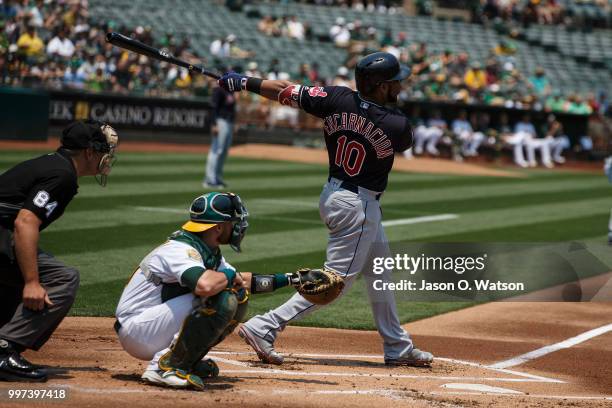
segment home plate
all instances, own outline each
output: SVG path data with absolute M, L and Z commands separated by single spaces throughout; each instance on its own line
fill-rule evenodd
M 525 394 L 522 392 L 506 388 L 496 387 L 480 384 L 458 383 L 447 383 L 449 384 L 444 384 L 440 387 L 456 390 L 474 391 L 486 393 L 499 394 Z

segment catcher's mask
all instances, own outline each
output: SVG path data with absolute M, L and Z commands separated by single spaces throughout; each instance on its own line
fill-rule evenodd
M 192 203 L 190 209 L 190 220 L 183 225 L 182 229 L 191 232 L 202 232 L 211 228 L 220 223 L 229 221 L 232 222 L 232 230 L 229 242 L 230 246 L 237 252 L 241 251 L 240 244 L 246 233 L 248 226 L 248 212 L 242 201 L 238 195 L 231 193 L 211 192 L 196 198 Z
M 106 186 L 108 176 L 116 159 L 114 152 L 118 144 L 118 135 L 114 128 L 107 124 L 93 120 L 87 120 L 83 121 L 76 121 L 67 126 L 62 132 L 61 147 L 70 150 L 81 150 L 89 148 L 96 152 L 104 153 L 97 166 L 96 180 L 102 187 Z

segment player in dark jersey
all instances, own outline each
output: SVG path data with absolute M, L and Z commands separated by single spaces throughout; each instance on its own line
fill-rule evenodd
M 77 193 L 78 188 L 77 179 L 82 176 L 95 175 L 101 185 L 105 185 L 114 160 L 114 151 L 118 142 L 118 137 L 114 129 L 108 125 L 94 121 L 79 121 L 71 124 L 63 132 L 60 148 L 55 152 L 20 163 L 0 175 L 0 380 L 11 381 L 44 381 L 48 378 L 46 370 L 27 361 L 19 354 L 26 349 L 38 350 L 45 343 L 68 312 L 75 298 L 79 283 L 79 271 L 67 266 L 38 248 L 39 233 L 62 215 L 67 205 Z
M 387 185 L 388 175 L 392 168 L 395 154 L 411 147 L 413 140 L 409 119 L 400 112 L 384 105 L 396 103 L 401 88 L 400 81 L 409 75 L 410 69 L 400 65 L 394 56 L 388 53 L 378 52 L 365 57 L 357 64 L 355 74 L 358 92 L 342 86 L 310 87 L 279 80 L 265 80 L 244 76 L 231 72 L 224 75 L 219 81 L 220 86 L 230 91 L 248 90 L 286 105 L 301 109 L 322 119 L 329 160 L 329 178 L 320 196 L 320 214 L 329 231 L 329 236 L 325 266 L 345 278 L 345 293 L 354 282 L 359 273 L 368 269 L 370 257 L 390 257 L 390 249 L 382 226 L 379 200 Z M 414 347 L 409 336 L 400 324 L 393 293 L 389 290 L 377 291 L 368 283 L 368 292 L 375 322 L 384 344 L 385 363 L 389 365 L 430 365 L 434 356 Z M 278 334 L 289 322 L 302 318 L 320 307 L 309 302 L 297 293 L 289 301 L 264 315 L 256 316 L 242 326 L 239 333 L 255 350 L 262 361 L 277 364 L 283 363 L 283 357 L 275 352 L 273 345 Z M 384 279 L 390 280 L 391 269 L 383 273 Z

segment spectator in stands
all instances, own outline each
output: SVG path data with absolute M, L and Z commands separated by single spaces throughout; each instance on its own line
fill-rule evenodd
M 258 30 L 265 35 L 270 36 L 274 36 L 276 37 L 281 35 L 281 31 L 278 23 L 276 19 L 270 15 L 266 15 L 259 21 L 258 26 Z
M 220 38 L 216 38 L 211 44 L 209 50 L 210 54 L 216 57 L 222 58 L 226 58 L 230 56 L 230 44 L 227 38 L 224 40 Z
M 252 58 L 255 56 L 255 52 L 243 49 L 239 47 L 236 43 L 236 37 L 233 33 L 227 36 L 226 40 L 229 45 L 229 56 L 232 58 L 242 59 L 247 58 Z
M 561 12 L 561 7 L 557 0 L 541 0 L 538 9 L 537 7 L 538 21 L 541 24 L 555 24 L 560 22 Z
M 546 110 L 554 112 L 564 112 L 565 108 L 566 101 L 562 97 L 560 91 L 553 91 L 551 95 L 547 98 L 545 102 L 545 106 Z
M 287 22 L 287 33 L 290 38 L 296 39 L 300 41 L 304 40 L 305 34 L 305 29 L 303 24 L 299 21 L 295 15 L 292 15 Z
M 386 29 L 380 42 L 381 49 L 387 46 L 392 45 L 394 42 L 392 31 L 391 29 Z
M 43 0 L 36 0 L 33 4 L 30 2 L 24 2 L 25 5 L 22 11 L 22 13 L 26 18 L 30 24 L 38 28 L 42 28 L 44 23 L 43 13 L 44 7 Z
M 591 115 L 592 111 L 591 107 L 586 103 L 583 100 L 580 95 L 575 94 L 568 96 L 565 111 L 569 113 L 579 114 L 586 115 Z
M 53 57 L 59 57 L 65 59 L 71 58 L 75 51 L 75 47 L 71 40 L 67 38 L 65 29 L 61 28 L 58 32 L 56 36 L 54 36 L 48 44 L 46 50 L 47 54 Z
M 342 86 L 347 87 L 352 89 L 356 89 L 355 88 L 354 82 L 349 79 L 349 69 L 344 66 L 342 66 L 338 68 L 337 73 L 333 80 L 332 81 L 332 85 L 335 86 Z
M 495 58 L 489 58 L 486 63 L 485 69 L 486 81 L 487 85 L 496 84 L 499 80 L 499 74 L 500 68 L 499 64 Z
M 3 15 L 7 20 L 16 17 L 18 13 L 18 9 L 16 5 L 15 6 L 16 1 L 14 0 L 6 0 L 1 3 L 0 4 L 1 10 Z
M 44 44 L 41 38 L 38 36 L 36 28 L 32 25 L 28 25 L 26 28 L 26 32 L 21 35 L 17 41 L 17 45 L 21 53 L 26 56 L 30 63 L 32 63 L 42 58 L 44 50 Z
M 479 62 L 475 62 L 471 64 L 471 67 L 465 72 L 464 81 L 466 85 L 472 94 L 473 95 L 479 95 L 483 91 L 487 84 L 487 79 L 486 75 Z
M 410 51 L 411 69 L 414 75 L 416 75 L 427 70 L 429 66 L 427 44 L 424 42 L 420 42 L 412 47 Z
M 537 95 L 541 97 L 547 97 L 551 92 L 551 87 L 550 82 L 546 76 L 543 68 L 538 66 L 535 70 L 534 75 L 528 78 L 528 80 L 531 86 Z
M 5 29 L 5 21 L 1 20 L 0 21 L 0 56 L 4 57 L 8 52 L 10 44 L 8 37 L 4 29 Z
M 471 124 L 467 119 L 467 113 L 465 110 L 461 110 L 457 118 L 452 123 L 452 130 L 454 134 L 462 144 L 462 153 L 464 157 L 471 156 L 476 156 L 478 153 L 478 149 L 480 145 L 485 138 L 485 135 L 481 132 L 477 131 L 475 132 Z
M 268 123 L 270 129 L 274 129 L 276 125 L 279 121 L 283 121 L 287 122 L 290 127 L 297 131 L 299 128 L 299 110 L 286 105 L 282 105 L 277 103 L 272 105 L 270 109 L 270 113 Z M 287 73 L 281 72 L 278 77 L 279 80 L 288 80 L 291 78 Z
M 332 26 L 329 32 L 330 39 L 332 40 L 337 47 L 343 48 L 348 46 L 351 38 L 350 33 L 345 23 L 345 19 L 339 16 L 336 20 L 336 25 Z
M 446 100 L 449 92 L 447 83 L 446 82 L 446 76 L 442 73 L 431 72 L 429 76 L 430 78 L 429 82 L 425 84 L 424 93 L 427 99 L 434 100 Z
M 232 138 L 236 109 L 236 99 L 233 93 L 225 91 L 222 87 L 216 86 L 213 90 L 212 98 L 211 102 L 212 106 L 211 116 L 212 122 L 211 133 L 212 139 L 207 161 L 205 178 L 203 184 L 205 188 L 217 189 L 227 187 L 223 179 L 223 166 L 232 142 Z
M 469 58 L 468 54 L 464 52 L 458 54 L 456 58 L 451 61 L 448 66 L 449 74 L 452 76 L 458 76 L 462 78 L 464 77 L 466 70 L 467 72 Z
M 508 39 L 504 38 L 492 49 L 495 55 L 502 58 L 508 57 L 513 55 L 517 53 L 517 48 L 515 43 Z

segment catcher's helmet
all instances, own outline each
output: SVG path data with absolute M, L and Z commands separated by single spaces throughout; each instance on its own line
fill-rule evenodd
M 231 221 L 233 225 L 232 235 L 230 241 L 230 246 L 239 253 L 240 251 L 240 244 L 245 234 L 248 227 L 248 212 L 238 195 L 231 193 L 210 192 L 196 198 L 192 203 L 190 209 L 190 220 L 185 223 L 182 227 L 183 230 L 196 233 L 205 231 L 220 223 Z
M 402 80 L 410 75 L 410 70 L 406 65 L 401 65 L 394 55 L 386 52 L 378 52 L 367 55 L 357 63 L 355 70 L 355 77 L 358 91 L 368 94 L 372 92 L 380 83 L 388 81 L 397 81 Z

